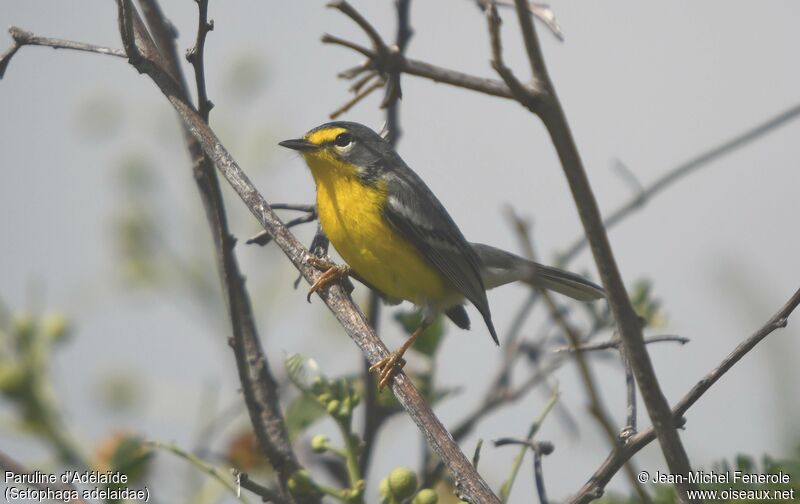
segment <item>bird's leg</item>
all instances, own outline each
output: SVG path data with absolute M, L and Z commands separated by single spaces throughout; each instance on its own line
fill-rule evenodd
M 312 294 L 320 289 L 329 285 L 347 278 L 351 272 L 351 268 L 347 265 L 337 265 L 328 260 L 312 255 L 307 258 L 308 263 L 323 271 L 322 275 L 313 283 L 308 292 L 307 297 L 308 302 L 310 302 Z
M 379 390 L 381 390 L 389 383 L 396 373 L 402 369 L 406 362 L 403 358 L 404 353 L 411 347 L 419 336 L 430 326 L 430 322 L 424 320 L 419 328 L 415 330 L 402 346 L 369 368 L 369 372 L 375 372 L 379 373 Z

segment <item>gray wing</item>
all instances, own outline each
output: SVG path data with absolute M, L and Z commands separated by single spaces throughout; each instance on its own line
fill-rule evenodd
M 417 175 L 404 165 L 394 169 L 385 176 L 389 191 L 386 204 L 383 210 L 385 218 L 401 235 L 414 244 L 431 266 L 445 278 L 450 284 L 479 310 L 496 344 L 498 339 L 493 325 L 481 273 L 481 264 L 479 258 L 437 198 Z

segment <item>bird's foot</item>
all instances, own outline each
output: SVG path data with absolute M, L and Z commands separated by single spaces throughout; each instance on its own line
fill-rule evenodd
M 382 391 L 396 374 L 403 368 L 406 362 L 403 358 L 403 352 L 399 350 L 396 350 L 380 361 L 376 363 L 369 368 L 369 371 L 378 373 L 379 379 L 378 385 L 379 391 Z
M 307 296 L 307 301 L 310 302 L 312 294 L 317 291 L 332 284 L 345 279 L 351 274 L 351 268 L 347 265 L 336 265 L 330 260 L 310 255 L 307 259 L 308 264 L 324 271 L 312 285 L 309 290 Z

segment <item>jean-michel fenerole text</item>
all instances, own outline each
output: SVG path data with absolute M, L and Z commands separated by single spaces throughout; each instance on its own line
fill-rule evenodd
M 789 484 L 791 479 L 790 475 L 782 471 L 768 474 L 749 473 L 737 470 L 720 472 L 699 470 L 688 473 L 689 475 L 664 473 L 657 471 L 653 474 L 651 479 L 652 483 L 674 484 L 678 483 L 705 484 Z

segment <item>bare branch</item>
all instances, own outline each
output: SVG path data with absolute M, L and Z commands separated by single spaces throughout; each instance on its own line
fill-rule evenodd
M 359 93 L 336 110 L 330 113 L 329 116 L 331 119 L 335 119 L 345 112 L 349 111 L 352 107 L 365 98 L 374 91 L 384 86 L 385 82 L 381 79 L 378 80 Z
M 776 314 L 771 317 L 762 327 L 741 343 L 716 367 L 698 382 L 676 405 L 671 411 L 672 419 L 675 424 L 680 424 L 684 415 L 693 404 L 728 371 L 760 342 L 775 330 L 786 327 L 790 315 L 800 304 L 800 289 L 798 289 Z M 621 450 L 611 453 L 575 496 L 568 501 L 571 504 L 584 504 L 601 496 L 606 485 L 627 460 L 657 437 L 653 426 L 631 437 Z
M 608 214 L 603 222 L 606 229 L 613 227 L 635 211 L 641 208 L 655 196 L 686 176 L 743 147 L 791 121 L 800 117 L 800 104 L 796 104 L 761 123 L 697 155 L 669 170 L 651 184 L 641 188 L 633 198 Z M 581 236 L 559 256 L 559 263 L 565 264 L 573 259 L 588 243 L 586 236 Z
M 523 35 L 532 73 L 546 92 L 546 97 L 537 112 L 549 133 L 559 157 L 596 262 L 620 336 L 624 344 L 624 351 L 631 364 L 651 420 L 657 433 L 668 466 L 673 474 L 690 474 L 691 468 L 686 453 L 672 419 L 669 405 L 661 390 L 643 339 L 641 323 L 632 306 L 624 285 L 605 230 L 596 201 L 568 123 L 547 70 L 532 20 L 525 0 L 515 0 L 517 15 Z M 694 484 L 680 483 L 676 485 L 682 499 L 688 501 L 687 491 L 696 488 Z
M 607 412 L 590 369 L 587 359 L 582 351 L 573 352 L 581 380 L 589 402 L 588 408 L 606 435 L 610 443 L 615 450 L 619 450 L 621 446 L 617 433 Z M 562 309 L 558 306 L 550 292 L 546 290 L 540 290 L 540 295 L 548 309 L 551 317 L 574 349 L 580 348 L 583 340 L 568 320 Z M 535 252 L 528 225 L 512 211 L 510 215 L 522 246 L 530 260 L 536 260 Z M 642 502 L 647 503 L 653 502 L 636 477 L 636 472 L 631 463 L 626 463 L 625 471 L 630 483 Z
M 288 504 L 288 501 L 281 497 L 277 492 L 254 481 L 252 481 L 247 473 L 234 470 L 233 473 L 238 486 L 249 491 L 262 498 L 262 501 L 266 503 L 279 504 Z
M 544 23 L 551 32 L 559 41 L 564 42 L 564 37 L 563 32 L 550 6 L 546 4 L 533 2 L 529 2 L 529 10 L 535 17 Z M 497 0 L 477 0 L 477 4 L 481 10 L 485 10 L 492 2 L 499 7 L 514 7 L 513 2 Z
M 495 2 L 490 0 L 486 12 L 487 21 L 490 38 L 492 58 L 491 64 L 495 71 L 499 74 L 510 90 L 515 99 L 530 110 L 535 113 L 539 103 L 540 95 L 540 91 L 527 88 L 516 78 L 511 69 L 505 65 L 502 54 L 502 46 L 500 34 L 501 19 L 498 15 Z
M 214 166 L 204 154 L 200 144 L 184 125 L 184 139 L 191 157 L 193 171 L 212 235 L 219 275 L 233 334 L 230 342 L 235 355 L 244 397 L 256 436 L 262 449 L 277 472 L 282 491 L 288 495 L 287 481 L 300 467 L 288 437 L 280 407 L 278 387 L 263 351 L 255 324 L 248 294 L 233 249 L 235 242 L 229 230 L 220 187 Z M 154 36 L 160 60 L 177 88 L 175 98 L 188 103 L 190 94 L 179 62 L 175 36 L 175 30 L 163 14 L 157 0 L 140 0 L 150 31 Z M 193 58 L 200 107 L 203 112 L 200 120 L 207 122 L 211 105 L 206 96 L 204 79 L 203 58 L 205 34 L 211 27 L 206 20 L 208 2 L 200 0 L 198 37 Z M 121 19 L 123 42 L 133 52 L 139 52 L 135 40 L 130 40 L 131 30 L 142 24 L 129 1 L 120 1 L 121 16 L 127 11 L 127 19 Z M 318 502 L 319 498 L 312 495 L 307 498 L 307 502 Z M 169 80 L 154 72 L 167 85 Z M 147 31 L 142 25 L 138 31 Z
M 12 46 L 4 53 L 0 57 L 0 80 L 4 75 L 8 65 L 15 54 L 21 47 L 28 45 L 48 47 L 56 49 L 65 49 L 95 53 L 125 58 L 126 56 L 125 52 L 120 49 L 106 47 L 85 43 L 61 39 L 44 37 L 40 37 L 12 25 L 9 30 L 14 42 Z
M 197 92 L 198 110 L 201 116 L 208 123 L 210 110 L 213 108 L 213 103 L 208 99 L 207 95 L 205 79 L 204 58 L 204 48 L 205 42 L 208 32 L 213 30 L 214 26 L 213 21 L 208 21 L 208 0 L 196 0 L 198 7 L 198 27 L 195 45 L 187 51 L 186 58 L 194 67 Z
M 572 352 L 582 352 L 611 349 L 619 349 L 622 343 L 619 339 L 614 339 L 608 341 L 590 344 L 583 344 L 577 347 L 569 346 L 560 347 L 552 350 L 553 353 Z M 647 337 L 643 340 L 646 344 L 664 342 L 676 342 L 682 345 L 690 342 L 690 338 L 674 335 L 662 335 L 658 336 Z
M 374 49 L 378 54 L 379 57 L 384 57 L 388 54 L 389 49 L 375 28 L 354 8 L 346 0 L 336 0 L 327 4 L 328 7 L 338 10 L 358 24 L 371 40 Z

